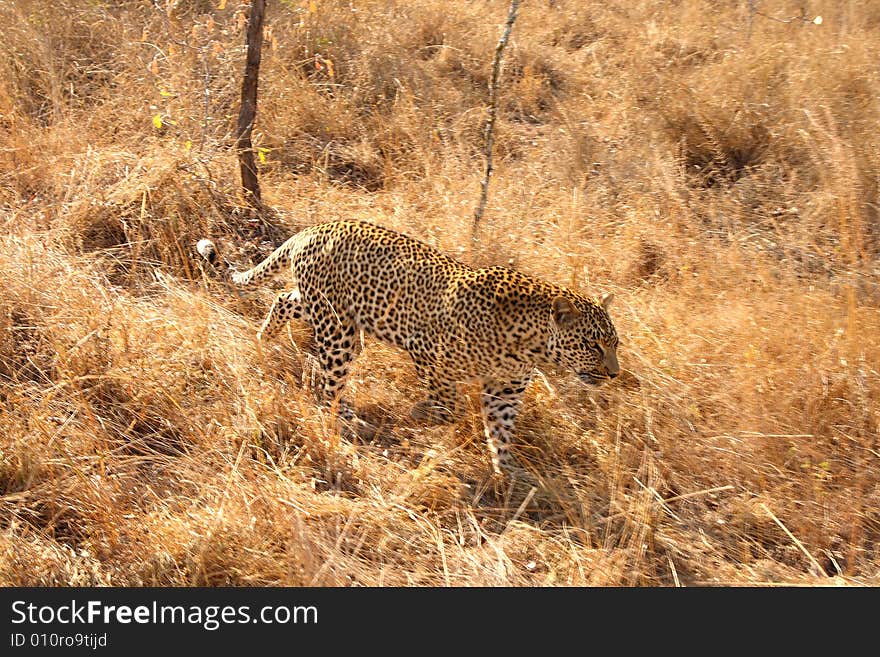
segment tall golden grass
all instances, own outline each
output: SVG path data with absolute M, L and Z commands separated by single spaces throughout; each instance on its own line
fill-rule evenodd
M 482 174 L 481 133 L 492 54 L 506 10 L 505 1 L 270 1 L 256 131 L 264 200 L 278 211 L 266 224 L 246 220 L 230 150 L 243 57 L 242 6 L 224 1 L 0 0 L 0 557 L 0 583 L 7 585 L 543 585 L 880 584 L 880 68 L 880 4 L 788 2 L 709 2 L 536 1 L 524 3 L 505 56 L 496 140 L 496 167 L 479 246 L 470 251 L 470 224 Z M 594 393 L 564 373 L 548 372 L 529 388 L 515 452 L 523 472 L 504 482 L 493 480 L 472 393 L 464 421 L 436 428 L 409 419 L 409 409 L 424 393 L 405 355 L 370 340 L 351 377 L 349 398 L 375 431 L 353 433 L 314 403 L 308 387 L 313 371 L 304 330 L 258 349 L 253 336 L 273 290 L 240 296 L 199 270 L 193 246 L 204 235 L 216 239 L 234 262 L 253 263 L 299 227 L 338 218 L 370 218 L 476 263 L 506 264 L 589 293 L 614 292 L 624 377 Z M 793 20 L 805 4 L 823 21 Z

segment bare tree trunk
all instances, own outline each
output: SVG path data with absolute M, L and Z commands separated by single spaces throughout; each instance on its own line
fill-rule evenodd
M 495 51 L 491 76 L 489 83 L 489 100 L 488 115 L 484 130 L 484 136 L 486 163 L 485 175 L 482 182 L 480 199 L 474 215 L 472 230 L 472 243 L 476 242 L 479 225 L 482 218 L 487 200 L 488 187 L 493 168 L 492 155 L 494 140 L 494 127 L 497 111 L 498 79 L 500 71 L 503 51 L 507 43 L 516 18 L 520 0 L 511 0 L 505 27 L 497 45 Z
M 263 38 L 263 24 L 266 0 L 252 0 L 247 32 L 247 48 L 245 72 L 242 83 L 240 109 L 236 133 L 236 148 L 238 155 L 242 184 L 247 202 L 257 211 L 262 211 L 261 196 L 255 163 L 251 135 L 256 116 L 258 79 Z

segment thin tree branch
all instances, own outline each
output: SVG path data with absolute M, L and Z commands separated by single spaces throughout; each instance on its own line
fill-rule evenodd
M 504 30 L 495 49 L 492 72 L 489 84 L 489 100 L 488 115 L 484 130 L 484 137 L 486 165 L 484 178 L 482 182 L 480 199 L 474 215 L 472 230 L 472 243 L 476 243 L 479 225 L 484 213 L 487 200 L 488 187 L 493 168 L 492 155 L 494 140 L 494 128 L 497 112 L 498 80 L 500 71 L 503 52 L 508 41 L 512 28 L 517 16 L 520 0 L 511 0 L 508 14 Z

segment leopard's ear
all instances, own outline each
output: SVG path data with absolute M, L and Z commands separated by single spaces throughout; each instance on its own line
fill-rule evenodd
M 613 293 L 608 292 L 603 295 L 600 300 L 600 304 L 605 311 L 608 311 L 612 301 L 614 297 Z
M 560 328 L 564 328 L 569 326 L 583 315 L 570 300 L 564 297 L 560 296 L 553 299 L 553 319 L 556 325 Z

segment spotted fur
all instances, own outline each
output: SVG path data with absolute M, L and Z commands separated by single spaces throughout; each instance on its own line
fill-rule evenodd
M 338 401 L 352 360 L 359 354 L 361 330 L 407 351 L 429 393 L 412 411 L 415 418 L 450 421 L 459 413 L 458 383 L 476 380 L 482 384 L 481 407 L 485 433 L 495 472 L 508 461 L 513 428 L 524 392 L 537 367 L 556 365 L 573 371 L 587 384 L 597 384 L 618 376 L 617 334 L 607 311 L 610 294 L 599 301 L 504 267 L 474 269 L 411 237 L 369 223 L 342 221 L 316 225 L 297 233 L 253 269 L 231 275 L 235 285 L 249 285 L 289 267 L 292 279 L 291 287 L 277 296 L 257 336 L 261 341 L 272 337 L 290 320 L 303 320 L 312 326 L 323 373 L 322 393 L 325 401 Z M 198 249 L 207 259 L 216 259 L 216 250 L 210 240 L 201 240 Z

